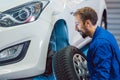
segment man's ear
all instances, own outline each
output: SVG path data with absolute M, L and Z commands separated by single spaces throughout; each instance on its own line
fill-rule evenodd
M 91 21 L 90 20 L 86 20 L 85 25 L 85 26 L 90 27 L 91 25 Z

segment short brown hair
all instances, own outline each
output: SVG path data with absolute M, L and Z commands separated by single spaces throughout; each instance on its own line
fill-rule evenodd
M 80 9 L 79 9 L 73 14 L 74 16 L 79 15 L 80 15 L 80 17 L 84 24 L 85 22 L 85 21 L 89 19 L 94 26 L 96 24 L 98 19 L 97 14 L 98 13 L 94 12 L 96 11 L 89 7 L 85 7 Z

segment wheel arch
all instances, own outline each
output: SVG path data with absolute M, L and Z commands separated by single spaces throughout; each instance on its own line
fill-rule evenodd
M 68 32 L 68 28 L 65 20 L 64 19 L 60 19 L 56 21 L 53 28 L 52 33 L 51 35 L 50 40 L 54 41 L 56 41 L 51 39 L 52 38 L 54 38 L 55 37 L 57 42 L 56 43 L 56 47 L 58 47 L 57 50 L 54 51 L 57 51 L 63 47 L 67 47 L 65 46 L 69 45 L 69 39 Z M 63 42 L 63 46 L 62 44 Z M 60 39 L 57 39 L 58 38 Z M 58 44 L 58 42 L 59 42 L 59 43 Z
M 47 58 L 47 62 L 46 67 L 45 74 L 50 74 L 52 71 L 52 57 L 56 52 L 69 45 L 68 31 L 67 26 L 67 25 L 64 19 L 60 19 L 56 21 L 53 27 L 53 28 L 50 38 L 48 47 Z

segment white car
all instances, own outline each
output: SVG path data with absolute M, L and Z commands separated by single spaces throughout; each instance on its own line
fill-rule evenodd
M 0 0 L 0 80 L 8 79 L 12 79 L 27 78 L 35 76 L 42 74 L 44 74 L 47 69 L 46 65 L 50 63 L 47 63 L 47 58 L 49 54 L 48 50 L 59 51 L 60 49 L 70 45 L 74 46 L 80 49 L 90 42 L 92 40 L 88 37 L 82 38 L 79 33 L 75 31 L 74 26 L 74 18 L 72 14 L 72 13 L 78 9 L 86 6 L 88 7 L 92 7 L 97 13 L 99 18 L 97 24 L 102 25 L 105 29 L 107 24 L 106 17 L 107 17 L 106 12 L 106 7 L 105 0 Z

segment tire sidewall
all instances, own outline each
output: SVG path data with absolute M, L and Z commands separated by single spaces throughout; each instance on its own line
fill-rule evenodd
M 73 62 L 73 58 L 75 54 L 79 54 L 84 57 L 86 60 L 86 57 L 84 55 L 84 53 L 83 55 L 81 51 L 80 53 L 80 50 L 72 46 L 69 46 L 65 48 L 56 53 L 56 55 L 54 55 L 54 61 L 53 66 L 55 74 L 57 80 L 79 80 L 79 79 L 75 70 L 74 63 Z

